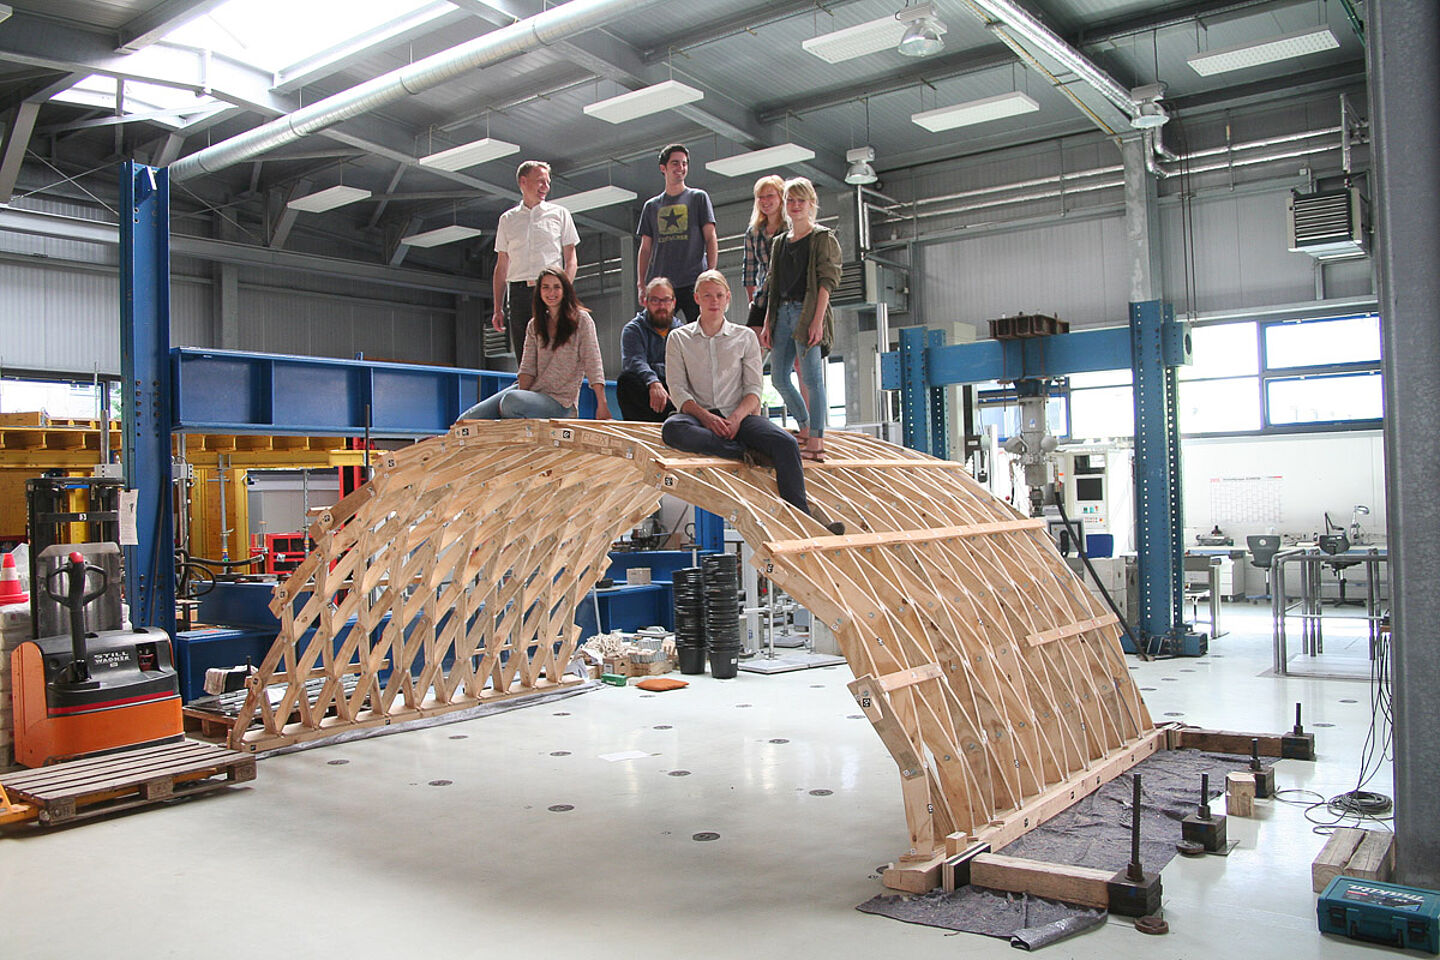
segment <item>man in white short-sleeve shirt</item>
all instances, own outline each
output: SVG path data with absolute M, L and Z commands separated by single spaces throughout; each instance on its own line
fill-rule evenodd
M 495 304 L 491 323 L 498 332 L 507 329 L 517 362 L 521 354 L 526 326 L 532 315 L 535 282 L 541 270 L 547 267 L 561 267 L 573 282 L 578 266 L 576 250 L 579 238 L 570 210 L 544 201 L 550 189 L 550 166 L 544 161 L 527 160 L 519 165 L 517 182 L 522 194 L 521 203 L 502 214 L 498 223 L 495 245 L 496 263 L 492 284 Z

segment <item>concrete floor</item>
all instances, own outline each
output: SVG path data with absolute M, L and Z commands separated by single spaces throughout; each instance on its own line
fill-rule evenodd
M 1006 942 L 861 915 L 854 907 L 882 889 L 874 870 L 903 851 L 907 839 L 895 765 L 847 695 L 845 667 L 723 681 L 700 677 L 685 690 L 655 695 L 611 687 L 515 712 L 262 760 L 257 780 L 243 788 L 63 830 L 1 840 L 0 958 L 260 958 L 272 956 L 503 957 L 889 957 L 1014 956 Z M 1047 950 L 1055 958 L 1106 958 L 1141 952 L 1152 958 L 1195 958 L 1230 949 L 1290 959 L 1355 956 L 1367 947 L 1317 934 L 1308 865 L 1323 844 L 1297 806 L 1262 801 L 1257 818 L 1228 825 L 1240 845 L 1229 858 L 1175 859 L 1163 873 L 1169 936 L 1146 938 L 1120 919 Z M 1279 784 L 1334 794 L 1353 787 L 1371 710 L 1365 682 L 1272 678 L 1268 609 L 1228 607 L 1225 635 L 1206 658 L 1132 664 L 1154 717 L 1236 730 L 1288 730 L 1298 700 L 1318 736 L 1319 763 L 1281 762 Z M 1390 794 L 1389 766 L 1370 788 Z M 611 761 L 602 756 L 640 750 L 645 758 Z

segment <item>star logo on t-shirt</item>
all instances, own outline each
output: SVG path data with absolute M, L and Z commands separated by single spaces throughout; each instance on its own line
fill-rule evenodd
M 681 237 L 688 235 L 688 204 L 677 204 L 676 205 L 662 206 L 659 212 L 659 231 L 662 236 Z

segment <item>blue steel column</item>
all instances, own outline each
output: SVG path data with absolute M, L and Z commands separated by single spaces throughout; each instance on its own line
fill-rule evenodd
M 1183 529 L 1179 483 L 1178 378 L 1176 367 L 1166 365 L 1165 324 L 1173 324 L 1173 308 L 1157 300 L 1131 304 L 1130 311 L 1134 377 L 1137 545 L 1140 594 L 1139 640 L 1141 648 L 1153 652 L 1179 643 L 1183 627 Z
M 927 388 L 929 411 L 930 454 L 941 459 L 948 459 L 951 421 L 950 386 L 931 385 Z M 931 361 L 946 344 L 946 336 L 944 330 L 928 330 L 927 335 L 927 349 L 925 353 L 925 382 L 932 385 L 936 382 L 931 369 Z
M 1440 461 L 1440 434 L 1435 425 L 1440 402 L 1440 327 L 1434 312 L 1440 297 L 1440 198 L 1435 188 L 1440 176 L 1435 147 L 1440 141 L 1440 6 L 1432 0 L 1388 0 L 1367 5 L 1368 56 L 1380 306 L 1383 334 L 1387 524 L 1393 604 L 1396 880 L 1429 888 L 1440 887 L 1440 796 L 1434 785 L 1440 761 L 1440 660 L 1435 633 L 1440 620 L 1440 500 L 1434 472 Z
M 134 626 L 152 626 L 175 631 L 175 595 L 171 447 L 171 381 L 169 348 L 170 288 L 168 171 L 126 161 L 120 170 L 120 259 L 123 463 L 127 489 L 139 491 L 137 518 L 138 545 L 125 547 L 126 590 Z
M 906 447 L 925 453 L 930 453 L 930 409 L 926 392 L 927 374 L 925 363 L 926 329 L 922 327 L 910 327 L 899 330 L 901 381 L 902 440 Z

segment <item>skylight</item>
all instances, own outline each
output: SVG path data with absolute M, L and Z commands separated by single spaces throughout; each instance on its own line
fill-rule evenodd
M 118 81 L 114 78 L 100 75 L 91 75 L 54 96 L 52 100 L 111 111 L 115 111 L 117 91 L 122 89 L 122 111 L 125 116 L 165 114 L 151 118 L 173 127 L 179 127 L 187 118 L 226 106 L 213 98 L 196 95 L 188 90 L 130 80 Z
M 438 6 L 434 0 L 231 0 L 167 34 L 165 41 L 209 50 L 274 73 L 421 9 Z

